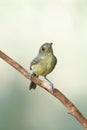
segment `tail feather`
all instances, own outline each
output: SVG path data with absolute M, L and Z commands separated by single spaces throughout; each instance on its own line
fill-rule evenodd
M 29 90 L 34 89 L 36 88 L 36 84 L 35 83 L 31 81 L 29 88 Z
M 31 81 L 29 88 L 29 90 L 34 89 L 35 89 L 37 85 L 33 82 Z M 36 76 L 36 75 L 34 76 L 38 78 L 40 76 Z

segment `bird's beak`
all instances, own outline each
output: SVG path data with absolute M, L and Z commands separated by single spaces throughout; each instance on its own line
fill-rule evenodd
M 51 47 L 53 44 L 53 43 L 49 43 Z

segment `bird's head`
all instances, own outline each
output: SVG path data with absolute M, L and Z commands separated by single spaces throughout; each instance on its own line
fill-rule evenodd
M 39 50 L 39 54 L 42 54 L 53 53 L 52 44 L 54 43 L 46 43 L 42 45 Z

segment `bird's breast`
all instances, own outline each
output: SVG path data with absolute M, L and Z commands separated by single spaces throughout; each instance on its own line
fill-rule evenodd
M 32 66 L 32 69 L 35 73 L 37 75 L 45 76 L 51 72 L 54 68 L 56 64 L 56 59 L 54 55 L 46 55 L 48 56 L 43 56 L 39 62 L 39 63 L 36 64 Z

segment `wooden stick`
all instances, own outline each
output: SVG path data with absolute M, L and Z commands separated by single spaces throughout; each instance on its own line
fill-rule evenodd
M 11 58 L 5 54 L 1 51 L 0 52 L 0 58 L 1 58 L 9 64 L 18 71 L 24 76 L 28 79 L 31 80 L 38 85 L 46 90 L 51 94 L 57 98 L 59 101 L 60 99 L 60 102 L 64 104 L 64 105 L 68 110 L 69 112 L 68 113 L 75 117 L 79 122 L 85 129 L 86 130 L 87 130 L 87 120 L 83 115 L 71 101 L 58 90 L 59 89 L 54 88 L 53 94 L 50 90 L 50 86 L 46 83 L 39 79 L 35 77 L 31 79 L 30 77 L 30 73 L 26 70 L 19 64 Z

